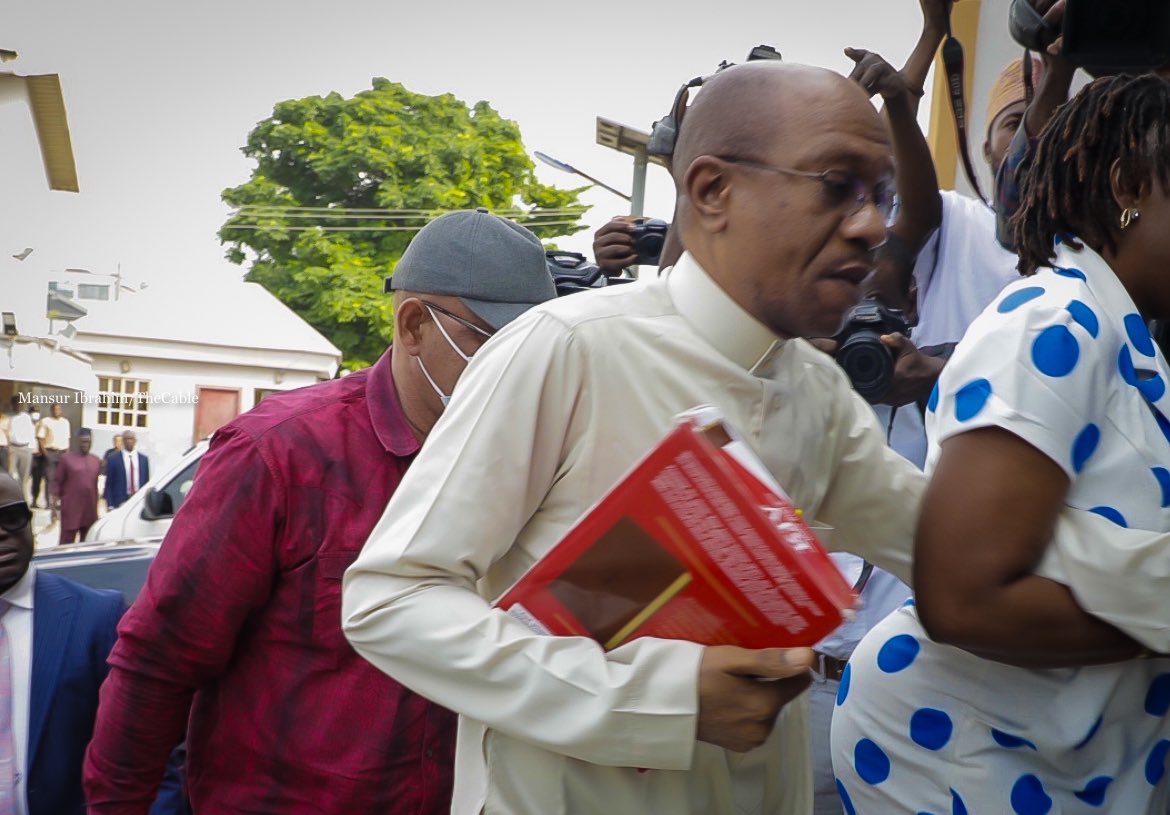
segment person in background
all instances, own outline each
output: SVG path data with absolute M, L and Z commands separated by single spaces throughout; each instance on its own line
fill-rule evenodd
M 34 544 L 31 512 L 20 485 L 8 474 L 0 474 L 0 812 L 34 815 L 85 815 L 86 806 L 81 785 L 83 753 L 92 733 L 99 688 L 107 672 L 106 657 L 116 637 L 116 626 L 125 606 L 119 592 L 94 589 L 31 566 Z M 172 783 L 151 809 L 152 815 L 178 815 L 177 792 Z
M 63 406 L 59 403 L 53 403 L 50 407 L 50 416 L 41 418 L 38 424 L 36 434 L 39 451 L 43 458 L 43 477 L 45 485 L 46 499 L 51 509 L 54 505 L 57 497 L 53 492 L 56 468 L 61 456 L 69 451 L 72 437 L 70 421 L 63 416 Z M 55 509 L 52 517 L 57 518 Z M 38 490 L 34 490 L 34 500 Z
M 442 412 L 467 363 L 494 332 L 534 305 L 557 296 L 543 247 L 534 234 L 514 223 L 481 210 L 450 213 L 430 223 L 415 236 L 393 272 L 395 343 L 372 367 L 333 381 L 271 396 L 215 433 L 190 493 L 173 521 L 141 594 L 121 625 L 86 765 L 86 787 L 92 815 L 145 813 L 168 755 L 187 727 L 189 793 L 195 812 L 366 815 L 445 815 L 450 810 L 455 716 L 384 675 L 354 652 L 341 633 L 341 580 Z
M 8 474 L 10 465 L 9 452 L 10 417 L 7 409 L 2 405 L 0 405 L 0 472 Z
M 112 446 L 103 453 L 102 459 L 101 475 L 107 475 L 109 462 L 115 455 L 120 454 L 123 450 L 123 437 L 120 433 L 114 435 L 112 439 Z
M 11 400 L 12 410 L 9 420 L 9 438 L 10 472 L 16 479 L 25 495 L 29 495 L 29 481 L 31 473 L 34 448 L 36 444 L 36 435 L 35 420 L 31 417 L 32 406 L 23 411 L 15 396 Z M 32 506 L 36 506 L 36 495 L 29 496 Z
M 1012 285 L 974 322 L 945 369 L 928 407 L 931 477 L 917 531 L 914 569 L 917 604 L 901 608 L 869 633 L 853 655 L 833 722 L 833 758 L 848 812 L 1165 813 L 1170 739 L 1170 592 L 1166 554 L 1170 531 L 1170 368 L 1147 331 L 1147 320 L 1170 318 L 1170 242 L 1170 82 L 1150 74 L 1097 80 L 1059 110 L 1042 133 L 1014 223 L 1025 279 Z M 1092 520 L 1081 537 L 1060 534 L 1075 513 Z
M 1077 68 L 1062 56 L 1062 38 L 1058 38 L 1040 57 L 1043 71 L 1033 75 L 1034 93 L 1031 103 L 1019 104 L 1020 115 L 1014 116 L 1015 130 L 1007 135 L 1004 159 L 995 168 L 994 201 L 997 239 L 1003 247 L 1014 251 L 1014 231 L 1010 223 L 1020 204 L 1021 173 L 1025 172 L 1038 140 L 1038 136 L 1059 107 L 1067 101 Z M 1058 29 L 1062 27 L 1066 0 L 1026 0 L 1042 15 L 1051 27 Z
M 127 429 L 122 433 L 122 452 L 108 457 L 106 463 L 106 478 L 103 493 L 108 509 L 114 509 L 126 502 L 150 477 L 150 465 L 148 457 L 136 449 L 137 437 L 135 431 Z
M 621 275 L 626 269 L 635 265 L 637 258 L 633 234 L 635 226 L 627 216 L 614 216 L 611 220 L 601 226 L 595 234 L 592 247 L 595 261 L 605 274 L 612 276 Z
M 60 519 L 60 532 L 59 543 L 64 544 L 84 540 L 89 528 L 97 519 L 98 483 L 101 461 L 90 452 L 92 444 L 92 432 L 87 428 L 81 428 L 77 434 L 76 440 L 77 452 L 65 452 L 59 461 L 55 472 L 52 492 L 56 510 Z
M 995 212 L 981 201 L 954 191 L 940 191 L 942 214 L 940 227 L 908 267 L 913 272 L 904 285 L 912 282 L 916 292 L 914 307 L 918 318 L 913 333 L 913 343 L 936 360 L 932 377 L 917 377 L 915 388 L 899 390 L 901 405 L 913 402 L 925 403 L 944 362 L 971 323 L 1005 286 L 1019 278 L 1016 254 L 1003 248 L 996 239 Z M 993 86 L 987 107 L 988 129 L 982 154 L 993 174 L 1003 165 L 1011 138 L 1018 128 L 1026 105 L 1022 61 L 1018 59 L 1004 67 Z M 1043 67 L 1035 61 L 1035 75 L 1044 75 Z M 892 346 L 899 350 L 905 345 L 896 343 Z

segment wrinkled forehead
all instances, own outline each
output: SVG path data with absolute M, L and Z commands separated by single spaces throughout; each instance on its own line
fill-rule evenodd
M 793 101 L 782 121 L 778 123 L 774 147 L 778 152 L 772 155 L 794 167 L 811 170 L 837 168 L 875 177 L 891 174 L 894 167 L 891 136 L 885 120 L 862 94 L 837 93 Z
M 871 180 L 884 179 L 894 174 L 894 162 L 892 150 L 888 137 L 883 129 L 863 134 L 840 131 L 822 132 L 802 142 L 796 143 L 785 159 L 793 167 L 809 171 L 818 171 L 830 169 L 843 170 Z

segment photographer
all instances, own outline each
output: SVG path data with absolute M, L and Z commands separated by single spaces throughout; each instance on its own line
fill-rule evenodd
M 621 277 L 627 268 L 639 265 L 660 265 L 668 225 L 663 221 L 635 216 L 615 216 L 595 233 L 593 247 L 594 260 L 608 278 Z
M 1002 163 L 996 170 L 995 191 L 995 204 L 997 220 L 997 238 L 1004 247 L 1012 248 L 1013 234 L 1009 221 L 1020 207 L 1021 175 L 1028 169 L 1042 130 L 1056 112 L 1068 99 L 1077 68 L 1065 55 L 1062 31 L 1069 0 L 1018 0 L 1027 3 L 1041 15 L 1047 32 L 1041 36 L 1052 41 L 1030 44 L 1045 46 L 1039 51 L 1043 66 L 1043 77 L 1037 77 L 1034 96 L 1018 126 Z M 1118 69 L 1106 67 L 1089 71 L 1093 75 L 1113 73 Z M 1170 62 L 1157 69 L 1157 73 L 1170 79 Z
M 1067 101 L 1077 68 L 1061 55 L 1061 43 L 1059 38 L 1041 53 L 1043 69 L 1042 75 L 1033 77 L 1036 84 L 1034 96 L 1017 123 L 1017 127 L 1000 165 L 995 168 L 994 202 L 997 222 L 996 226 L 997 240 L 1007 249 L 1013 248 L 1013 234 L 1009 222 L 1019 207 L 1020 200 L 1018 176 L 1030 159 L 1040 133 L 1059 107 Z M 1055 28 L 1062 25 L 1066 0 L 1028 0 L 1037 11 L 1044 15 L 1045 23 Z

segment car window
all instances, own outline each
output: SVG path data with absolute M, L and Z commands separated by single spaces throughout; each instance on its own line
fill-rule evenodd
M 159 490 L 169 496 L 173 512 L 177 513 L 185 499 L 193 483 L 202 455 L 192 462 L 164 486 L 160 487 Z

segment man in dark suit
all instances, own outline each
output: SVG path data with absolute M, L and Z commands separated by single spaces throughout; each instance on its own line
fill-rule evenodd
M 122 452 L 113 454 L 107 461 L 104 494 L 108 508 L 113 509 L 121 505 L 145 483 L 149 480 L 149 462 L 147 457 L 136 450 L 136 435 L 134 431 L 128 430 L 122 434 Z
M 116 627 L 124 609 L 123 597 L 116 591 L 94 589 L 30 567 L 34 547 L 30 509 L 15 478 L 0 473 L 0 812 L 22 812 L 10 795 L 23 797 L 28 815 L 84 815 L 85 809 L 81 780 L 84 752 L 92 733 L 98 701 L 98 690 L 107 673 L 106 658 L 116 638 Z M 165 807 L 162 796 L 153 813 L 178 812 L 174 791 Z

